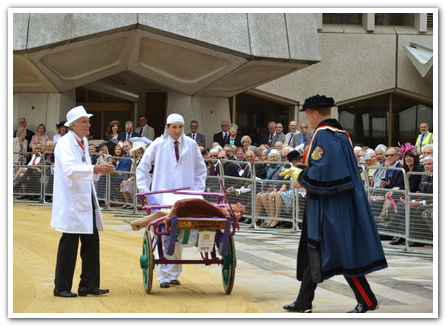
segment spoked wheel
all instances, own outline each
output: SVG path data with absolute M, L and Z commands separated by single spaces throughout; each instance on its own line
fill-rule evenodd
M 153 271 L 155 263 L 154 258 L 152 251 L 152 246 L 150 234 L 149 230 L 146 230 L 143 240 L 142 250 L 142 254 L 140 257 L 140 266 L 142 270 L 144 289 L 148 295 L 151 291 L 153 278 Z
M 232 235 L 229 238 L 229 244 L 227 253 L 222 259 L 222 272 L 223 284 L 226 294 L 231 294 L 233 288 L 235 275 L 236 261 L 236 257 L 234 241 Z

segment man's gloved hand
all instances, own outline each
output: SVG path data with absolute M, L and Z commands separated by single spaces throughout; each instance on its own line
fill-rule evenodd
M 298 177 L 302 170 L 302 169 L 296 167 L 292 167 L 290 168 L 283 168 L 280 173 L 279 176 L 283 176 L 285 178 L 283 179 L 288 179 L 292 178 L 294 182 L 298 183 Z

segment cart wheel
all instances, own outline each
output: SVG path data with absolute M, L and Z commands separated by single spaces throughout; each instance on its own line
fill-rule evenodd
M 235 275 L 236 261 L 235 247 L 233 237 L 229 236 L 229 242 L 228 251 L 226 255 L 222 259 L 222 272 L 223 284 L 226 294 L 231 294 L 233 288 Z
M 140 266 L 142 270 L 144 289 L 148 295 L 151 291 L 153 278 L 153 271 L 155 263 L 154 262 L 154 257 L 152 251 L 152 246 L 150 234 L 148 230 L 146 230 L 143 240 L 142 253 L 140 257 Z

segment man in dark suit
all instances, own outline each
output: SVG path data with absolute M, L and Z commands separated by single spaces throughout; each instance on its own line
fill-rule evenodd
M 385 188 L 391 189 L 395 188 L 404 189 L 404 181 L 403 172 L 396 170 L 387 170 L 385 176 L 385 180 L 381 180 L 380 187 Z M 398 149 L 394 147 L 389 147 L 386 152 L 385 158 L 389 163 L 389 167 L 400 168 L 404 168 L 399 162 L 399 156 Z
M 140 137 L 140 134 L 135 132 L 134 133 L 133 122 L 131 121 L 127 121 L 125 124 L 125 131 L 120 133 L 118 136 L 118 140 L 120 141 L 124 141 L 129 139 L 133 137 Z
M 222 121 L 221 124 L 221 132 L 216 133 L 213 138 L 213 142 L 218 142 L 222 148 L 226 143 L 226 141 L 229 137 L 229 125 L 228 121 Z
M 272 142 L 271 143 L 273 147 L 276 143 L 277 142 L 285 143 L 285 135 L 283 132 L 283 127 L 282 123 L 276 123 L 275 128 L 276 135 L 272 138 Z
M 240 177 L 239 174 L 239 166 L 234 163 L 230 162 L 226 162 L 224 161 L 229 160 L 229 154 L 223 149 L 218 152 L 218 158 L 223 166 L 224 174 L 226 176 L 236 177 Z M 216 170 L 219 172 L 219 169 Z
M 276 127 L 276 123 L 274 121 L 270 121 L 267 126 L 268 131 L 264 132 L 262 135 L 261 140 L 261 144 L 267 144 L 272 147 L 274 146 L 274 143 L 272 143 L 273 139 L 273 138 L 276 134 L 275 127 Z
M 203 134 L 199 133 L 198 132 L 198 121 L 196 120 L 192 120 L 190 123 L 190 128 L 191 132 L 185 135 L 192 138 L 198 143 L 200 143 L 205 146 L 205 137 Z
M 25 139 L 27 139 L 28 143 L 28 147 L 27 152 L 32 152 L 32 148 L 30 147 L 30 143 L 32 138 L 35 133 L 27 128 L 27 123 L 26 118 L 22 117 L 18 119 L 18 127 L 24 127 L 26 130 L 26 135 Z M 13 137 L 16 137 L 16 131 L 15 129 Z M 28 156 L 27 161 L 28 163 L 31 157 L 29 157 Z

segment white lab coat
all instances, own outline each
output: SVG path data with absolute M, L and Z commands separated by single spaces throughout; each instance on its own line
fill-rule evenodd
M 186 187 L 190 187 L 190 191 L 198 191 L 203 192 L 205 188 L 207 171 L 205 163 L 197 144 L 194 140 L 182 134 L 179 140 L 179 162 L 176 161 L 174 150 L 174 140 L 169 136 L 164 137 L 162 136 L 153 141 L 145 152 L 137 168 L 136 173 L 137 186 L 140 192 L 144 192 Z M 153 179 L 149 173 L 154 166 Z
M 175 159 L 174 140 L 169 136 L 162 136 L 153 141 L 145 152 L 137 168 L 136 173 L 137 186 L 140 192 L 144 192 L 186 187 L 190 187 L 190 191 L 198 191 L 203 192 L 205 189 L 207 171 L 205 163 L 197 144 L 193 139 L 183 134 L 179 139 L 179 162 Z M 157 277 L 160 283 L 176 280 L 182 271 L 182 264 L 169 264 L 163 265 L 159 264 L 157 267 L 158 273 Z M 174 252 L 172 256 L 167 255 L 167 248 L 168 246 L 166 237 L 162 237 L 162 246 L 164 254 L 169 260 L 181 260 L 183 247 L 181 243 L 176 242 Z M 164 198 L 162 194 L 154 195 L 155 203 L 166 204 L 174 204 L 175 198 Z M 187 195 L 179 195 L 178 198 L 187 198 Z M 153 167 L 153 178 L 151 178 L 150 172 Z M 156 256 L 158 259 L 158 250 L 156 250 Z
M 93 171 L 94 167 L 91 163 L 90 156 L 88 152 L 88 143 L 86 138 L 82 139 L 85 149 L 83 152 L 77 141 L 74 133 L 71 131 L 59 139 L 55 148 L 54 181 L 52 212 L 51 226 L 58 231 L 66 233 L 83 234 L 93 234 L 93 220 L 92 196 L 93 198 L 97 230 L 103 231 L 103 226 L 102 217 L 93 182 Z M 81 159 L 85 156 L 85 162 Z

